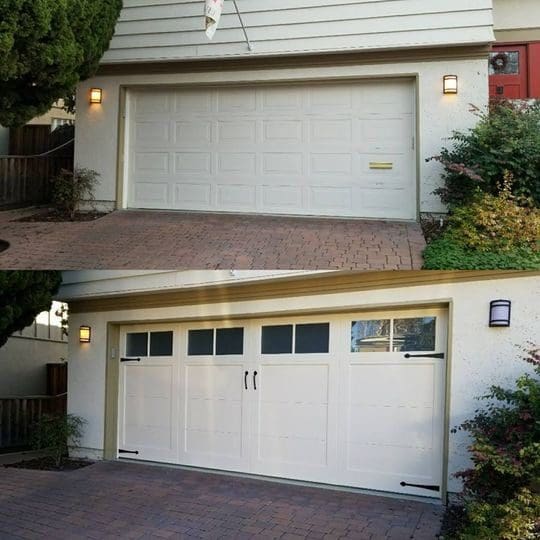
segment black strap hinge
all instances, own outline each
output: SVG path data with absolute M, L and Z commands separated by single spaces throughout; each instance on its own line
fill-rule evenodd
M 120 362 L 139 362 L 142 360 L 139 358 L 120 358 Z
M 403 481 L 399 484 L 403 487 L 414 487 L 416 488 L 439 492 L 440 490 L 440 486 L 436 485 L 431 485 L 417 484 L 407 483 Z
M 139 453 L 138 451 L 134 451 L 122 449 L 119 449 L 118 452 L 120 454 L 133 454 L 138 455 Z
M 433 358 L 444 359 L 446 354 L 442 353 L 438 353 L 418 354 L 413 354 L 407 353 L 403 356 L 406 358 Z

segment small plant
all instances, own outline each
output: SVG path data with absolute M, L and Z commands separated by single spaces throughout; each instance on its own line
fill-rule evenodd
M 83 427 L 86 421 L 80 417 L 69 414 L 47 414 L 42 416 L 40 420 L 35 423 L 32 428 L 31 439 L 31 444 L 33 449 L 46 451 L 54 461 L 55 467 L 60 468 L 63 460 L 68 454 L 68 445 L 76 447 L 79 443 L 83 432 Z
M 486 540 L 498 539 L 509 540 L 526 540 L 540 537 L 540 495 L 538 483 L 540 476 L 540 349 L 534 347 L 524 359 L 534 366 L 534 375 L 526 373 L 517 379 L 515 387 L 510 389 L 494 385 L 482 399 L 487 401 L 486 408 L 478 411 L 472 419 L 463 423 L 459 428 L 469 432 L 473 440 L 469 447 L 473 467 L 455 475 L 463 480 L 464 487 L 462 495 L 464 506 L 464 517 L 457 525 L 457 530 L 450 532 L 450 538 Z
M 506 170 L 516 179 L 511 190 L 516 196 L 531 197 L 536 206 L 540 205 L 540 121 L 540 104 L 530 106 L 518 105 L 503 101 L 492 102 L 488 112 L 474 111 L 479 118 L 477 125 L 468 132 L 455 132 L 451 140 L 453 144 L 451 148 L 444 148 L 439 156 L 431 158 L 440 162 L 445 168 L 443 176 L 444 186 L 434 192 L 451 208 L 471 202 L 478 190 L 494 195 L 498 194 Z
M 448 229 L 453 236 L 461 241 L 467 247 L 481 251 L 508 251 L 522 247 L 529 247 L 534 250 L 540 249 L 540 210 L 532 206 L 529 200 L 521 199 L 512 194 L 513 179 L 510 173 L 506 170 L 503 181 L 499 187 L 499 194 L 495 196 L 491 194 L 478 192 L 470 204 L 456 208 L 448 220 Z
M 51 195 L 53 204 L 59 213 L 68 216 L 72 221 L 80 208 L 82 201 L 92 201 L 95 199 L 94 194 L 94 190 L 99 181 L 99 174 L 95 171 L 83 168 L 70 171 L 62 169 L 59 175 L 52 180 L 52 191 Z

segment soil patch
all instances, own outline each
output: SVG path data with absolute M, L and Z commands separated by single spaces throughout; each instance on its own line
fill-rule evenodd
M 20 222 L 83 222 L 94 221 L 107 215 L 107 213 L 93 212 L 81 212 L 76 214 L 72 220 L 68 216 L 53 210 L 50 211 L 39 213 L 14 220 Z
M 54 459 L 48 456 L 36 458 L 30 460 L 26 460 L 11 464 L 4 465 L 4 467 L 11 468 L 18 468 L 51 471 L 72 471 L 92 465 L 94 462 L 89 460 L 81 459 L 73 459 L 69 458 L 63 460 L 60 468 L 57 468 Z

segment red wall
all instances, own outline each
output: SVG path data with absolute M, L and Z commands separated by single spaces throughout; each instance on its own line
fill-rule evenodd
M 529 94 L 529 98 L 536 98 L 540 99 L 540 42 L 528 43 L 528 56 Z

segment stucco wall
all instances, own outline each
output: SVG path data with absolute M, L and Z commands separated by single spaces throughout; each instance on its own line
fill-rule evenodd
M 390 64 L 295 68 L 249 71 L 242 70 L 221 72 L 217 71 L 208 72 L 155 75 L 103 76 L 88 80 L 79 86 L 77 100 L 77 124 L 75 148 L 75 161 L 78 166 L 97 170 L 101 175 L 101 182 L 96 191 L 96 200 L 101 202 L 101 206 L 112 208 L 116 199 L 116 185 L 120 86 L 141 85 L 175 85 L 201 83 L 216 84 L 323 79 L 371 78 L 395 76 L 418 76 L 418 123 L 419 129 L 418 152 L 420 175 L 420 212 L 444 212 L 444 207 L 432 192 L 440 183 L 440 166 L 434 162 L 426 163 L 425 158 L 438 154 L 453 130 L 466 130 L 476 123 L 476 116 L 470 112 L 470 104 L 480 107 L 486 106 L 488 98 L 487 63 L 485 59 L 459 59 L 454 60 L 407 62 Z M 459 78 L 459 95 L 446 97 L 442 92 L 442 77 L 446 74 L 457 74 Z M 87 102 L 90 87 L 99 87 L 103 89 L 103 103 L 91 105 Z
M 494 27 L 496 31 L 535 28 L 540 28 L 540 2 L 537 0 L 493 0 L 493 9 Z
M 73 314 L 69 323 L 75 328 L 82 324 L 91 324 L 93 335 L 92 343 L 80 346 L 74 333 L 70 336 L 69 351 L 69 411 L 84 417 L 88 422 L 82 444 L 88 455 L 99 454 L 103 448 L 104 439 L 106 342 L 107 322 L 159 321 L 198 317 L 210 318 L 225 315 L 282 314 L 296 310 L 310 310 L 339 308 L 366 309 L 428 303 L 451 303 L 449 353 L 451 365 L 449 427 L 453 427 L 471 415 L 478 406 L 475 396 L 482 395 L 491 384 L 509 384 L 526 368 L 524 362 L 518 360 L 521 354 L 520 347 L 540 336 L 540 313 L 532 299 L 540 293 L 540 277 L 526 277 L 449 284 L 426 285 L 295 298 L 237 302 L 225 305 L 221 304 L 95 313 Z M 512 326 L 505 329 L 489 329 L 488 324 L 489 301 L 498 298 L 506 298 L 512 301 Z M 464 433 L 450 434 L 449 449 L 449 468 L 450 474 L 467 466 L 466 437 Z M 459 484 L 450 477 L 450 490 L 458 490 Z
M 15 336 L 10 338 L 0 350 L 0 397 L 17 396 L 42 395 L 46 393 L 46 363 L 58 363 L 67 358 L 68 349 L 66 342 Z

